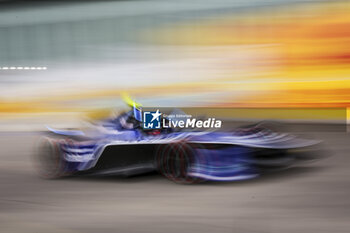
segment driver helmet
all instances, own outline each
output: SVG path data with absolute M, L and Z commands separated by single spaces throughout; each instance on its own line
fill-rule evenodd
M 137 121 L 142 122 L 142 105 L 131 99 L 130 96 L 123 92 L 122 97 L 124 101 L 128 106 L 132 108 L 132 115 Z

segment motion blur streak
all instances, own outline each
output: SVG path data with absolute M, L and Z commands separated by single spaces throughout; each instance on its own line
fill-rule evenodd
M 224 69 L 227 77 L 219 76 L 232 84 L 232 89 L 242 90 L 242 88 L 248 92 L 239 99 L 234 96 L 227 96 L 226 103 L 232 106 L 308 106 L 312 107 L 319 106 L 345 107 L 349 105 L 350 69 L 350 49 L 348 45 L 350 41 L 350 5 L 347 1 L 329 3 L 286 6 L 248 10 L 243 13 L 230 14 L 203 21 L 193 30 L 193 24 L 183 24 L 173 28 L 163 28 L 156 40 L 160 43 L 195 46 L 220 46 L 226 48 L 227 53 L 222 53 L 223 59 L 221 63 L 215 64 L 218 69 Z M 244 75 L 236 73 L 240 69 Z
M 106 109 L 121 105 L 116 99 L 125 90 L 144 101 L 146 105 L 179 106 L 304 107 L 348 107 L 350 95 L 349 65 L 350 19 L 349 15 L 350 5 L 348 1 L 267 1 L 263 4 L 258 1 L 220 1 L 216 3 L 192 1 L 167 2 L 157 1 L 95 2 L 79 3 L 85 13 L 80 12 L 76 4 L 44 4 L 40 7 L 2 8 L 0 43 L 3 49 L 0 58 L 2 64 L 10 66 L 48 66 L 47 71 L 1 71 L 1 112 L 5 114 L 11 113 L 80 112 Z M 148 4 L 154 4 L 151 9 Z
M 111 0 L 30 1 L 0 0 L 0 68 L 0 72 L 0 232 L 9 233 L 29 232 L 42 233 L 125 233 L 177 233 L 181 232 L 200 233 L 212 232 L 225 233 L 349 233 L 350 200 L 349 133 L 333 130 L 350 110 L 350 1 L 296 0 Z M 185 107 L 212 114 L 216 118 L 234 119 L 233 126 L 242 126 L 240 120 L 249 122 L 268 119 L 287 120 L 302 137 L 322 139 L 327 157 L 310 162 L 304 161 L 298 166 L 262 175 L 253 180 L 230 182 L 210 182 L 193 185 L 177 185 L 156 174 L 126 178 L 81 176 L 55 180 L 38 179 L 31 159 L 39 132 L 45 130 L 45 124 L 59 132 L 63 128 L 81 126 L 81 119 L 96 120 L 110 115 L 112 110 L 123 106 L 120 95 L 127 92 L 146 107 Z M 67 148 L 68 160 L 89 162 L 93 144 L 88 148 Z M 199 168 L 192 172 L 199 178 L 210 179 L 214 176 L 198 174 Z M 12 69 L 10 67 L 44 67 L 47 69 Z M 319 122 L 311 127 L 306 122 Z M 79 131 L 68 131 L 73 134 L 83 134 Z M 313 157 L 321 157 L 320 153 L 313 153 Z

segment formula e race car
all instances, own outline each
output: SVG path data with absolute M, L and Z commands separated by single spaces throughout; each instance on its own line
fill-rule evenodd
M 157 171 L 167 178 L 178 183 L 194 183 L 207 180 L 224 181 L 244 180 L 256 177 L 264 170 L 285 168 L 290 166 L 301 157 L 302 152 L 319 143 L 319 141 L 302 139 L 287 133 L 278 133 L 266 128 L 261 124 L 236 129 L 229 132 L 187 130 L 178 130 L 160 129 L 146 130 L 130 123 L 127 118 L 132 118 L 137 126 L 140 114 L 134 106 L 133 110 L 116 118 L 100 121 L 87 130 L 58 130 L 48 127 L 49 131 L 39 140 L 39 149 L 35 156 L 41 176 L 49 178 L 56 178 L 69 175 L 87 174 L 102 175 L 123 175 L 128 176 L 153 171 Z M 128 125 L 132 127 L 121 127 L 122 122 Z

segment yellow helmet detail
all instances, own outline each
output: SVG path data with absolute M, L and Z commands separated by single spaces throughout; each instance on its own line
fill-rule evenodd
M 123 92 L 121 95 L 122 98 L 125 103 L 129 106 L 134 108 L 138 108 L 142 107 L 142 105 L 138 103 L 131 99 L 131 98 L 127 93 Z

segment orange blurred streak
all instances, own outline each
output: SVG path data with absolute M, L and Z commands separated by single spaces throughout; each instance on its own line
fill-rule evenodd
M 336 2 L 329 3 L 301 5 L 295 7 L 279 8 L 257 11 L 251 14 L 244 13 L 203 22 L 197 25 L 195 31 L 190 23 L 178 26 L 174 29 L 164 29 L 159 32 L 160 36 L 157 42 L 169 44 L 212 46 L 253 45 L 271 45 L 275 46 L 274 52 L 279 54 L 276 56 L 267 56 L 262 64 L 270 70 L 270 80 L 265 83 L 257 80 L 265 80 L 267 75 L 252 71 L 245 77 L 253 82 L 249 85 L 237 83 L 234 88 L 248 90 L 244 98 L 230 97 L 220 105 L 239 106 L 252 106 L 256 107 L 267 106 L 281 107 L 286 106 L 324 106 L 343 107 L 350 106 L 350 44 L 350 1 Z M 237 77 L 232 74 L 231 81 L 235 82 Z M 278 62 L 270 60 L 272 57 L 279 58 Z M 251 67 L 255 66 L 257 62 L 252 60 Z M 272 51 L 265 49 L 266 55 Z M 231 67 L 231 73 L 235 69 Z

